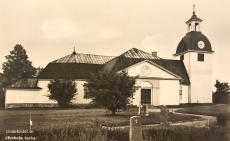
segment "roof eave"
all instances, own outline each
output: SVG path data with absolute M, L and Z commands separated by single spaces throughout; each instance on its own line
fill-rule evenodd
M 204 51 L 192 50 L 188 50 L 186 51 L 174 54 L 172 55 L 176 57 L 177 56 L 179 56 L 189 52 L 194 52 L 203 53 L 207 53 L 211 54 L 215 52 L 213 51 Z
M 190 19 L 186 22 L 185 23 L 187 24 L 193 21 L 203 22 L 202 21 L 204 20 L 200 19 Z

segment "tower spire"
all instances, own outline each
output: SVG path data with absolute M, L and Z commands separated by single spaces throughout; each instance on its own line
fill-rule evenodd
M 195 15 L 195 3 L 193 6 L 193 15 Z

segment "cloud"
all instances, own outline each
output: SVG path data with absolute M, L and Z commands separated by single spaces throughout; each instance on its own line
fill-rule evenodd
M 173 55 L 174 51 L 175 53 L 176 47 L 172 47 L 170 40 L 163 34 L 159 33 L 153 35 L 151 36 L 147 36 L 149 35 L 145 36 L 145 37 L 142 41 L 142 49 L 147 52 L 151 53 L 152 52 L 157 52 L 157 56 L 165 59 L 173 59 L 172 53 Z
M 102 39 L 107 39 L 119 37 L 121 35 L 121 31 L 113 28 L 109 28 L 111 29 L 105 29 L 101 30 L 98 34 L 98 37 Z
M 77 28 L 77 24 L 75 22 L 66 20 L 62 18 L 57 18 L 53 20 L 48 20 L 43 23 L 41 27 L 42 30 L 45 37 L 45 38 L 50 39 L 56 39 L 75 38 L 79 36 L 85 36 L 87 33 Z
M 115 38 L 121 36 L 121 31 L 117 29 L 109 27 L 103 27 L 103 26 L 92 23 L 78 23 L 61 18 L 55 18 L 57 19 L 50 20 L 46 20 L 41 26 L 42 31 L 45 38 L 48 39 L 56 40 L 57 39 L 66 39 L 73 40 L 81 42 L 93 42 L 110 39 Z
M 165 47 L 165 46 L 164 42 L 168 41 L 166 40 L 166 36 L 160 33 L 157 34 L 152 35 L 154 36 L 147 36 L 149 35 L 145 36 L 145 37 L 142 41 L 142 47 L 143 47 L 145 51 L 150 52 L 160 50 Z

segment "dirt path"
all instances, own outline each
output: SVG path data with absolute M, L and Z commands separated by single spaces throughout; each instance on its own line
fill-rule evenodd
M 180 113 L 175 112 L 172 114 L 176 114 L 189 115 L 197 116 L 201 117 L 201 120 L 196 120 L 187 122 L 175 123 L 169 124 L 172 125 L 182 125 L 193 126 L 197 127 L 208 126 L 212 124 L 215 124 L 216 122 L 216 117 L 214 116 L 198 115 L 194 114 L 190 114 Z
M 169 125 L 174 126 L 178 125 L 182 125 L 191 126 L 199 128 L 201 127 L 205 127 L 209 128 L 207 127 L 212 124 L 216 124 L 216 117 L 214 116 L 199 115 L 191 114 L 179 113 L 175 111 L 179 109 L 180 108 L 176 108 L 178 109 L 168 110 L 174 114 L 189 115 L 201 117 L 201 120 L 187 121 L 184 122 L 184 121 L 179 122 L 175 123 L 169 123 Z M 117 127 L 105 127 L 103 128 L 108 128 L 114 130 L 114 129 L 129 128 L 129 126 L 121 126 Z M 161 124 L 154 124 L 150 125 L 142 125 L 142 127 L 151 127 L 158 126 Z M 149 109 L 149 112 L 160 112 L 160 109 Z
M 213 116 L 200 115 L 192 114 L 179 113 L 175 111 L 179 109 L 180 108 L 175 109 L 175 107 L 173 110 L 171 109 L 168 110 L 174 114 L 189 115 L 197 116 L 201 117 L 201 120 L 187 121 L 184 122 L 184 121 L 179 122 L 175 123 L 170 123 L 168 124 L 172 126 L 175 125 L 182 125 L 191 126 L 199 128 L 201 127 L 205 127 L 209 128 L 207 127 L 212 124 L 216 124 L 216 118 L 217 117 Z M 120 126 L 116 127 L 105 127 L 103 128 L 108 128 L 114 130 L 114 129 L 129 128 L 129 126 Z M 150 125 L 142 125 L 142 127 L 151 127 L 158 126 L 161 124 L 154 124 Z M 149 109 L 149 112 L 160 112 L 160 109 Z
M 175 109 L 170 109 L 168 110 L 174 114 L 188 115 L 197 116 L 201 117 L 201 120 L 188 121 L 182 122 L 184 121 L 175 123 L 170 123 L 170 125 L 184 125 L 198 127 L 202 127 L 212 125 L 210 124 L 215 124 L 216 122 L 216 117 L 214 116 L 201 115 L 193 114 L 179 113 L 175 111 L 181 108 L 173 108 Z M 160 112 L 160 109 L 149 109 L 149 112 Z

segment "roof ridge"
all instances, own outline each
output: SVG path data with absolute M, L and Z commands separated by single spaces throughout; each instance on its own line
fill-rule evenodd
M 113 57 L 117 57 L 115 56 L 102 55 L 90 54 L 81 53 L 75 53 L 77 54 L 88 55 L 101 56 Z
M 70 54 L 55 60 L 50 62 L 51 63 L 76 63 L 79 62 L 77 63 L 85 62 L 83 63 L 98 64 L 103 64 L 108 61 L 114 58 L 116 56 L 112 56 L 100 55 L 91 54 L 77 53 L 75 52 Z

